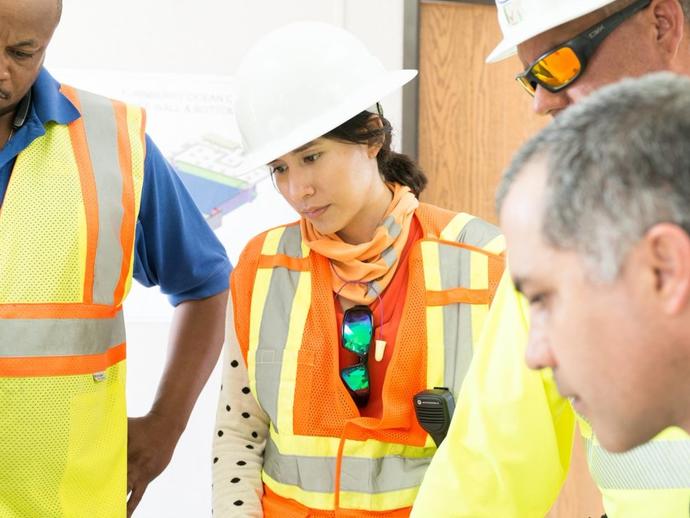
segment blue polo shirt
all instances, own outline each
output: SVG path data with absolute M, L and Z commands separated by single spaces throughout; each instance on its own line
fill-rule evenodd
M 174 306 L 184 301 L 209 297 L 227 289 L 231 267 L 224 248 L 206 222 L 170 164 L 165 159 L 148 135 L 146 135 L 145 169 L 140 208 L 136 229 L 134 279 L 146 286 L 158 285 Z M 66 125 L 80 117 L 80 113 L 70 101 L 59 92 L 60 84 L 43 68 L 32 88 L 32 102 L 27 119 L 0 152 L 0 206 L 4 198 L 17 155 L 35 139 L 45 134 L 45 124 L 51 121 Z

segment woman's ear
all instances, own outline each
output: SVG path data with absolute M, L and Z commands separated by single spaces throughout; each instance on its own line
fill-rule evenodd
M 385 139 L 385 133 L 381 132 L 379 136 L 373 139 L 371 139 L 368 145 L 368 154 L 369 158 L 375 158 L 383 146 Z M 384 125 L 379 115 L 375 114 L 372 114 L 367 121 L 367 128 L 369 132 L 373 132 L 384 129 Z

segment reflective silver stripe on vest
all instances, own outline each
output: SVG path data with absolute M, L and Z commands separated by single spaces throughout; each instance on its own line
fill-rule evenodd
M 586 440 L 586 444 L 590 468 L 594 479 L 599 487 L 606 489 L 625 489 L 634 490 L 657 489 L 673 489 L 690 488 L 690 440 L 679 440 L 675 441 L 655 440 L 624 453 L 610 453 L 598 445 L 594 445 L 591 440 Z
M 389 456 L 377 458 L 344 457 L 342 457 L 340 491 L 374 494 L 419 487 L 431 458 L 408 458 L 396 456 Z M 265 448 L 263 469 L 271 478 L 280 483 L 297 486 L 309 492 L 331 493 L 335 491 L 335 477 L 336 459 L 332 457 L 322 457 L 282 455 L 273 441 L 269 438 Z
M 97 304 L 113 305 L 114 301 L 114 292 L 120 276 L 122 261 L 122 246 L 120 240 L 120 234 L 124 211 L 122 203 L 122 175 L 118 156 L 117 126 L 112 102 L 108 99 L 88 92 L 78 91 L 88 147 L 94 173 L 98 205 L 99 230 L 94 272 L 93 302 Z
M 301 237 L 301 231 L 299 225 L 293 225 L 285 228 L 277 249 L 277 254 L 281 254 L 296 258 L 302 258 Z
M 473 355 L 473 338 L 471 312 L 471 306 L 467 304 L 453 304 L 443 306 L 445 363 L 444 368 L 444 386 L 450 388 L 457 394 L 468 369 Z M 441 288 L 445 290 L 460 287 L 471 288 L 471 254 L 469 250 L 458 247 L 439 244 L 439 260 L 441 279 Z
M 473 356 L 473 335 L 482 331 L 472 329 L 472 321 L 471 306 L 467 304 L 444 305 L 444 344 L 445 354 L 444 383 L 457 394 L 466 374 Z M 440 244 L 439 249 L 439 259 L 442 288 L 444 290 L 461 287 L 471 289 L 471 254 L 475 253 L 466 249 Z M 463 226 L 456 238 L 457 242 L 479 248 L 483 247 L 500 235 L 500 230 L 495 226 L 479 218 L 473 218 Z
M 273 269 L 260 326 L 259 339 L 255 356 L 257 397 L 262 407 L 270 417 L 274 426 L 278 431 L 278 399 L 284 348 L 286 344 L 293 304 L 298 282 L 301 272 L 279 267 Z M 295 225 L 285 228 L 276 252 L 295 258 L 302 258 L 301 233 L 299 226 Z M 290 294 L 290 300 L 286 301 L 286 294 Z
M 457 236 L 456 241 L 480 248 L 484 247 L 494 239 L 500 235 L 500 230 L 494 225 L 479 218 L 474 218 L 467 223 L 462 229 L 459 235 Z
M 122 311 L 114 317 L 109 319 L 0 319 L 0 357 L 64 356 L 71 355 L 88 355 L 105 353 L 109 348 L 125 342 L 125 332 Z

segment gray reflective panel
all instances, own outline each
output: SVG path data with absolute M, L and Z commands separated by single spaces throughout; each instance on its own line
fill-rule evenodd
M 444 364 L 444 386 L 448 387 L 455 395 L 459 394 L 461 386 L 469 368 L 473 355 L 472 338 L 473 334 L 471 312 L 471 304 L 452 304 L 443 307 L 444 323 L 444 349 L 445 353 Z
M 372 299 L 377 298 L 381 295 L 382 291 L 381 286 L 377 281 L 372 281 L 367 284 L 368 288 L 367 289 L 366 297 Z
M 407 458 L 396 456 L 375 458 L 342 457 L 341 491 L 375 494 L 418 487 L 432 458 Z M 264 470 L 272 478 L 280 483 L 297 486 L 307 491 L 313 492 L 330 493 L 334 492 L 334 483 L 336 459 L 332 457 L 321 457 L 281 455 L 273 441 L 269 437 L 264 454 Z
M 111 101 L 107 99 L 88 92 L 79 91 L 79 95 L 87 142 L 93 168 L 97 194 L 99 223 L 97 248 L 94 272 L 94 284 L 93 299 L 94 303 L 110 305 L 114 304 L 114 292 L 120 276 L 122 261 L 122 247 L 120 241 L 120 234 L 123 216 L 122 193 L 122 176 L 118 154 L 116 119 Z
M 457 393 L 471 361 L 473 352 L 472 346 L 473 338 L 471 308 L 470 304 L 452 304 L 443 307 L 444 321 L 444 349 L 445 353 L 444 366 L 444 375 L 445 385 Z M 446 290 L 460 287 L 471 288 L 471 252 L 461 247 L 439 244 L 439 260 L 441 275 L 441 289 Z
M 302 258 L 301 239 L 301 230 L 299 225 L 293 225 L 285 228 L 277 249 L 277 254 L 281 254 L 296 258 Z
M 0 356 L 5 357 L 59 356 L 100 354 L 106 352 L 110 348 L 125 342 L 125 330 L 121 311 L 116 316 L 110 319 L 0 319 Z
M 479 218 L 474 218 L 465 225 L 457 238 L 458 242 L 469 244 L 476 247 L 483 247 L 500 235 L 500 230 L 495 226 Z
M 384 251 L 381 256 L 384 261 L 389 268 L 393 265 L 397 258 L 397 254 L 394 248 L 391 246 Z
M 389 216 L 385 218 L 382 224 L 386 229 L 389 236 L 394 239 L 398 237 L 402 231 L 402 227 L 396 222 L 393 216 Z
M 292 271 L 284 268 L 273 269 L 260 326 L 259 340 L 255 357 L 256 367 L 255 371 L 258 400 L 276 428 L 278 421 L 277 414 L 278 398 L 284 349 L 286 345 L 292 308 L 301 272 Z
M 690 488 L 690 440 L 669 441 L 655 440 L 624 453 L 611 453 L 587 439 L 586 443 L 590 467 L 594 479 L 601 488 L 610 489 L 655 489 Z

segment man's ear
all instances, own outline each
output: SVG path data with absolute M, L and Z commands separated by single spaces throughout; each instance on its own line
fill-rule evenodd
M 671 63 L 675 59 L 679 52 L 683 51 L 682 44 L 686 27 L 686 22 L 683 10 L 680 4 L 679 0 L 653 0 L 648 9 L 656 30 L 656 39 L 663 56 Z
M 659 223 L 648 230 L 643 239 L 643 245 L 646 252 L 645 256 L 649 266 L 653 269 L 656 281 L 656 285 L 654 289 L 655 295 L 661 304 L 665 313 L 669 315 L 677 315 L 687 309 L 690 303 L 690 236 L 680 226 L 670 223 Z

